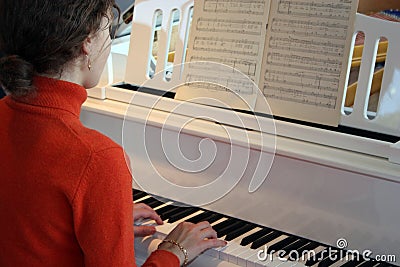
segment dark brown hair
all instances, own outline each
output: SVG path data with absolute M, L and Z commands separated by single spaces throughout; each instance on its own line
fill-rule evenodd
M 50 75 L 61 74 L 63 66 L 68 62 L 78 57 L 82 53 L 81 48 L 86 37 L 100 29 L 102 17 L 108 17 L 111 24 L 110 10 L 115 4 L 115 0 L 0 0 L 0 50 L 4 55 L 0 60 L 0 85 L 10 94 L 15 97 L 24 96 L 33 91 L 32 79 L 35 74 L 46 74 Z

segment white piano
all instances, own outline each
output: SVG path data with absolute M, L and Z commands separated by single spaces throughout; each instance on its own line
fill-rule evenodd
M 180 23 L 188 25 L 193 1 L 187 0 L 150 1 L 142 0 L 135 3 L 135 16 L 131 35 L 120 38 L 114 42 L 109 60 L 98 87 L 91 89 L 80 118 L 84 124 L 105 134 L 124 146 L 132 164 L 135 201 L 147 203 L 160 212 L 165 222 L 154 237 L 137 241 L 137 261 L 139 265 L 166 233 L 180 221 L 208 219 L 216 227 L 221 237 L 230 241 L 225 249 L 207 251 L 189 266 L 379 266 L 400 265 L 400 130 L 400 60 L 400 28 L 398 24 L 356 14 L 356 31 L 364 31 L 366 38 L 355 103 L 352 108 L 343 108 L 340 126 L 335 128 L 275 119 L 265 116 L 255 117 L 251 114 L 175 100 L 173 92 L 165 94 L 153 88 L 162 89 L 166 81 L 147 79 L 143 90 L 137 88 L 143 81 L 143 72 L 149 73 L 149 47 L 152 41 L 141 37 L 154 34 L 146 16 L 152 18 L 156 9 L 163 12 L 160 34 L 167 36 L 174 22 L 171 10 L 180 10 Z M 288 259 L 289 252 L 311 250 L 319 253 L 336 248 L 364 252 L 378 261 L 337 260 L 321 257 L 316 262 L 292 258 L 288 261 L 273 259 L 259 260 L 259 251 L 265 248 L 287 251 L 283 258 Z M 376 52 L 377 39 L 386 36 L 390 42 L 377 112 L 367 112 L 366 108 Z M 187 28 L 180 27 L 174 64 L 184 61 Z M 159 43 L 158 62 L 167 62 L 168 42 Z M 133 85 L 124 85 L 125 89 L 112 86 L 129 80 Z

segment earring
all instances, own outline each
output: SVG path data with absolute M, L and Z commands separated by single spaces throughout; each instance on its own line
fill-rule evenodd
M 89 57 L 86 53 L 87 62 L 87 66 L 89 71 L 91 70 L 91 62 Z

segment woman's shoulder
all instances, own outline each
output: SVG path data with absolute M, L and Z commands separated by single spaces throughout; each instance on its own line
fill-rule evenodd
M 96 153 L 103 151 L 116 149 L 117 150 L 122 150 L 121 146 L 109 137 L 104 134 L 99 132 L 96 130 L 91 129 L 84 126 L 75 129 L 76 136 L 79 139 L 83 146 L 87 147 L 91 152 Z

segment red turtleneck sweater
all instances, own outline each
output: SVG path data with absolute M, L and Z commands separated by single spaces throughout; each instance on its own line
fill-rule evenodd
M 75 266 L 93 266 L 100 267 L 135 266 L 133 242 L 134 237 L 133 228 L 131 177 L 124 159 L 122 148 L 104 135 L 84 127 L 79 120 L 80 109 L 87 96 L 86 91 L 83 87 L 72 83 L 37 76 L 33 81 L 38 90 L 35 96 L 16 101 L 9 97 L 3 98 L 0 103 L 0 266 Z M 179 260 L 174 254 L 161 250 L 153 253 L 143 266 L 179 266 Z

